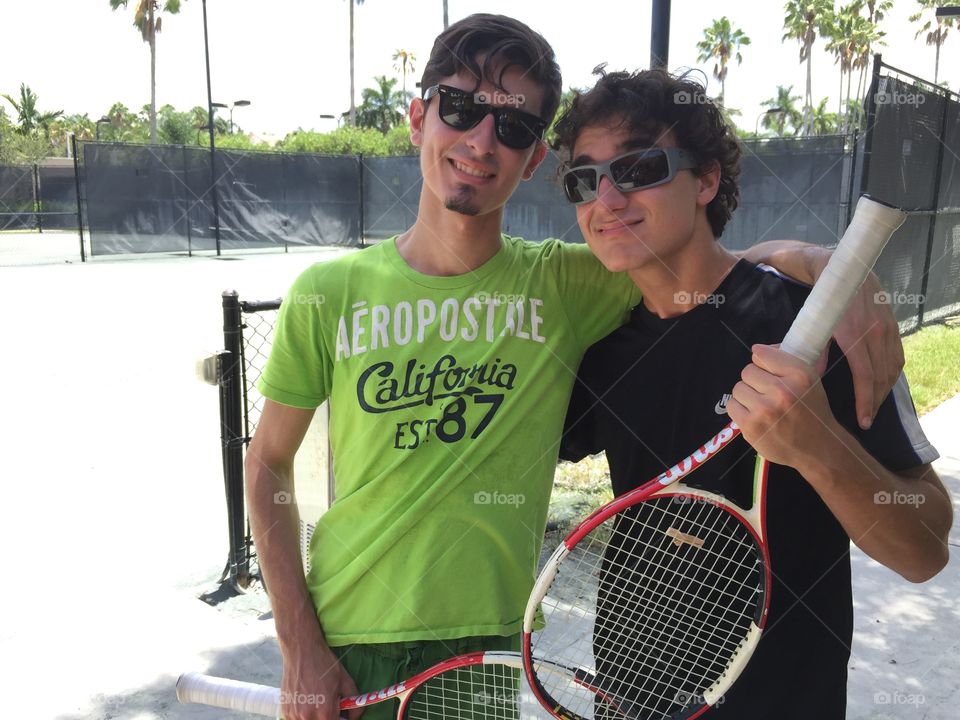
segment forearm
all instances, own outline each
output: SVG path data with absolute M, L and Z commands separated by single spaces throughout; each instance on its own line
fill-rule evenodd
M 799 471 L 821 497 L 855 544 L 869 556 L 913 582 L 922 582 L 936 575 L 945 565 L 949 556 L 947 536 L 952 523 L 952 510 L 949 498 L 934 470 L 928 465 L 903 473 L 893 473 L 873 458 L 852 436 L 839 426 L 834 426 L 820 453 L 810 455 Z
M 751 262 L 769 265 L 776 268 L 783 273 L 803 283 L 813 285 L 832 253 L 825 248 L 794 240 L 773 240 L 760 243 L 736 254 Z
M 246 462 L 246 488 L 251 528 L 260 566 L 270 598 L 280 646 L 285 655 L 305 647 L 327 646 L 306 584 L 299 547 L 299 512 L 293 496 L 292 468 L 277 463 L 268 464 L 259 457 L 255 445 L 251 445 Z M 283 493 L 282 497 L 291 502 L 277 502 L 278 493 Z

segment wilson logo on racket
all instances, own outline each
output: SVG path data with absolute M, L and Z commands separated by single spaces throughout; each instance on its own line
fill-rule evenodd
M 735 423 L 731 422 L 720 431 L 720 432 L 682 461 L 657 477 L 657 481 L 663 485 L 668 485 L 685 476 L 707 461 L 739 434 L 739 429 Z

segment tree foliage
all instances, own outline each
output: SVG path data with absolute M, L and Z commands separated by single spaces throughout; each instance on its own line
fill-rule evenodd
M 357 109 L 357 126 L 363 128 L 377 128 L 385 135 L 391 128 L 403 123 L 410 97 L 408 93 L 393 90 L 398 81 L 382 75 L 374 77 L 377 88 L 365 88 L 362 93 L 362 103 Z
M 728 64 L 731 59 L 735 59 L 739 66 L 742 62 L 741 47 L 750 45 L 751 40 L 742 30 L 734 28 L 728 17 L 724 16 L 717 20 L 713 21 L 711 26 L 704 29 L 704 39 L 697 43 L 698 57 L 698 62 L 714 62 L 713 75 L 721 84 L 721 91 L 718 101 L 722 106 L 725 96 L 725 83 L 728 72 Z
M 133 24 L 141 34 L 143 41 L 149 45 L 151 61 L 150 76 L 150 83 L 151 99 L 148 112 L 148 120 L 150 131 L 150 142 L 156 144 L 158 140 L 158 127 L 156 105 L 156 35 L 161 32 L 163 23 L 159 13 L 177 14 L 180 10 L 182 0 L 166 0 L 161 7 L 161 3 L 157 0 L 135 0 Z M 130 0 L 109 0 L 111 8 L 116 11 L 119 7 L 127 8 Z

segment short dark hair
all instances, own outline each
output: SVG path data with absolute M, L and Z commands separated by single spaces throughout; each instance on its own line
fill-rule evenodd
M 735 133 L 725 120 L 720 108 L 707 98 L 704 86 L 688 75 L 675 76 L 660 68 L 632 73 L 622 71 L 603 74 L 592 89 L 575 95 L 570 105 L 565 108 L 555 127 L 555 149 L 565 150 L 569 161 L 579 134 L 588 126 L 623 123 L 631 136 L 652 146 L 665 131 L 673 131 L 679 147 L 692 153 L 703 171 L 707 171 L 714 160 L 720 165 L 720 180 L 718 192 L 707 208 L 707 214 L 714 236 L 719 238 L 738 204 L 741 149 Z
M 542 36 L 520 21 L 503 15 L 473 14 L 451 25 L 437 37 L 421 77 L 421 89 L 425 90 L 445 78 L 465 70 L 477 79 L 477 88 L 484 79 L 505 92 L 500 81 L 508 67 L 518 66 L 543 89 L 543 100 L 539 116 L 550 123 L 559 105 L 562 89 L 561 73 L 552 48 Z M 477 63 L 477 57 L 484 54 L 483 67 Z M 494 78 L 494 73 L 498 68 L 501 74 Z

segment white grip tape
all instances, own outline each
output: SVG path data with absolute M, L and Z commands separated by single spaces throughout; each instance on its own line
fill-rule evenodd
M 781 349 L 811 365 L 815 363 L 828 342 L 843 313 L 869 273 L 887 242 L 904 221 L 907 215 L 902 211 L 863 196 L 859 199 L 854 216 L 822 274 L 816 283 L 781 344 Z
M 185 673 L 177 680 L 176 691 L 178 700 L 182 703 L 197 703 L 275 718 L 280 718 L 280 689 L 272 687 L 194 673 Z

